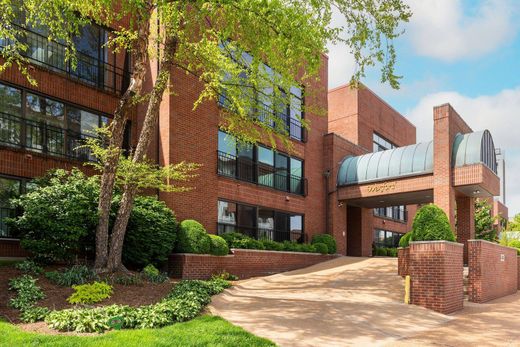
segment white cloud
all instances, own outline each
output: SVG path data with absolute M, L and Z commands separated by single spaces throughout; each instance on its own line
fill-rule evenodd
M 475 58 L 495 50 L 512 40 L 516 34 L 519 28 L 517 17 L 520 5 L 517 0 L 485 0 L 478 3 L 472 2 L 474 8 L 465 7 L 462 0 L 405 0 L 411 7 L 413 15 L 409 23 L 405 26 L 407 31 L 405 37 L 409 38 L 417 54 L 447 61 L 453 61 L 464 58 Z
M 506 151 L 506 184 L 507 202 L 510 216 L 520 212 L 520 180 L 515 178 L 520 169 L 520 86 L 514 89 L 506 89 L 495 95 L 485 95 L 474 97 L 468 97 L 455 92 L 441 92 L 428 95 L 422 98 L 415 107 L 405 114 L 417 127 L 417 141 L 428 141 L 432 138 L 433 120 L 433 106 L 450 103 L 466 121 L 471 128 L 476 131 L 487 129 L 491 132 L 496 146 Z

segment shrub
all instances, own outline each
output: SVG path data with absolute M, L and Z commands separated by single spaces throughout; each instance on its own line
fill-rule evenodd
M 411 239 L 412 237 L 412 232 L 410 231 L 402 236 L 399 241 L 399 247 L 408 247 Z
M 398 255 L 398 253 L 397 248 L 393 248 L 394 247 L 390 248 L 386 248 L 387 257 L 388 256 L 393 257 L 397 257 Z
M 518 255 L 520 255 L 520 240 L 511 240 L 510 242 L 509 240 L 508 246 L 511 247 L 516 248 L 517 250 Z
M 113 288 L 108 284 L 104 282 L 95 282 L 91 284 L 78 285 L 72 286 L 75 292 L 66 300 L 71 304 L 93 304 L 102 301 L 107 298 L 111 296 L 113 292 Z
M 247 249 L 264 250 L 265 248 L 262 242 L 258 240 L 248 237 L 247 237 L 240 239 L 236 239 L 233 243 L 232 247 L 230 248 Z
M 285 248 L 284 247 L 282 243 L 266 239 L 264 239 L 260 241 L 264 247 L 265 250 L 280 251 L 281 251 Z
M 20 319 L 20 320 L 25 323 L 33 323 L 41 321 L 43 321 L 45 318 L 50 312 L 49 308 L 43 307 L 30 307 L 21 312 Z
M 47 262 L 69 260 L 79 251 L 84 251 L 89 234 L 95 230 L 98 221 L 97 212 L 97 202 L 99 194 L 99 188 L 98 177 L 87 177 L 77 169 L 73 169 L 70 173 L 64 170 L 56 170 L 49 174 L 45 180 L 40 180 L 45 184 L 13 201 L 15 205 L 23 211 L 22 215 L 9 223 L 21 235 L 21 246 L 30 251 L 36 260 Z
M 241 240 L 249 237 L 245 235 L 237 232 L 227 232 L 220 236 L 227 242 L 229 248 L 237 248 L 233 246 L 236 244 L 234 243 L 238 240 Z
M 59 311 L 53 311 L 44 319 L 50 327 L 62 331 L 91 332 L 103 332 L 110 329 L 109 320 L 114 317 L 121 317 L 122 329 L 143 328 L 157 328 L 177 322 L 187 321 L 197 316 L 205 305 L 211 301 L 210 296 L 219 293 L 229 286 L 229 282 L 218 278 L 207 281 L 180 281 L 166 298 L 159 303 L 135 308 L 127 306 L 115 305 L 94 308 L 70 309 Z
M 300 243 L 298 247 L 300 252 L 315 253 L 322 253 L 316 249 L 315 245 L 304 243 Z M 328 247 L 327 250 L 328 252 Z
M 419 209 L 413 221 L 412 234 L 410 241 L 423 241 L 438 240 L 455 241 L 455 237 L 451 228 L 450 224 L 446 215 L 442 209 L 435 205 L 431 204 L 423 206 Z
M 45 296 L 41 288 L 36 285 L 37 280 L 29 275 L 23 275 L 9 281 L 9 289 L 15 291 L 16 291 L 16 296 L 9 300 L 9 306 L 19 310 L 24 311 L 28 309 L 34 305 L 37 301 L 44 298 Z
M 91 269 L 86 266 L 82 265 L 75 265 L 70 268 L 62 272 L 54 271 L 45 273 L 45 276 L 52 282 L 58 285 L 63 286 L 70 287 L 74 285 L 78 285 L 86 283 L 92 280 L 97 279 L 96 273 Z
M 140 268 L 148 264 L 153 264 L 158 266 L 167 261 L 168 257 L 174 248 L 177 236 L 178 224 L 173 213 L 166 205 L 163 201 L 159 201 L 154 197 L 137 197 L 131 212 L 125 237 L 123 251 L 123 262 L 131 267 Z
M 180 225 L 179 231 L 178 240 L 176 251 L 182 253 L 208 254 L 210 252 L 211 244 L 211 240 L 209 236 L 203 226 L 198 222 L 194 220 L 184 220 Z
M 151 263 L 144 268 L 142 272 L 143 274 L 147 280 L 153 283 L 162 283 L 168 280 L 169 278 L 166 274 L 162 273 L 156 268 Z
M 226 242 L 222 237 L 215 235 L 210 234 L 211 244 L 210 250 L 210 254 L 218 256 L 224 256 L 228 254 L 229 254 L 229 248 Z
M 223 271 L 220 273 L 212 276 L 212 280 L 220 279 L 223 280 L 230 281 L 234 281 L 239 279 L 238 276 L 231 274 L 225 271 Z
M 312 241 L 311 243 L 314 244 L 319 243 L 323 243 L 327 245 L 328 250 L 329 254 L 335 254 L 336 252 L 336 242 L 334 238 L 331 235 L 327 234 L 317 234 L 313 236 Z
M 315 243 L 314 246 L 316 250 L 316 252 L 323 254 L 328 254 L 328 248 L 326 244 L 324 243 Z
M 43 268 L 31 260 L 25 260 L 21 262 L 20 262 L 15 265 L 15 268 L 19 270 L 23 273 L 28 274 L 38 275 L 42 273 L 44 271 Z
M 142 283 L 142 277 L 139 275 L 117 275 L 117 276 L 110 278 L 110 283 L 114 283 L 124 285 L 126 286 L 131 285 L 138 285 Z

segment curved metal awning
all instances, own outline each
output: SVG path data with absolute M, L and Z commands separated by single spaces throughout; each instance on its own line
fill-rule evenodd
M 342 186 L 365 183 L 397 178 L 427 174 L 433 172 L 433 141 L 430 141 L 383 151 L 371 153 L 359 156 L 348 156 L 343 159 L 338 170 L 337 185 Z M 495 151 L 492 137 L 488 130 L 456 135 L 452 151 L 452 165 L 459 167 L 473 164 L 482 163 L 496 173 L 497 167 Z
M 355 157 L 349 156 L 343 159 L 338 172 L 338 186 L 356 184 L 415 175 L 419 175 L 433 172 L 433 141 L 383 151 L 371 153 Z

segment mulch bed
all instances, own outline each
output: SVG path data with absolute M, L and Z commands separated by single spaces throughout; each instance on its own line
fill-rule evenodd
M 144 281 L 140 284 L 136 285 L 127 285 L 113 284 L 113 295 L 109 298 L 96 305 L 97 306 L 103 306 L 115 304 L 129 305 L 134 307 L 152 304 L 158 302 L 168 294 L 174 286 L 176 281 L 171 280 L 164 283 L 157 284 Z M 72 288 L 59 286 L 51 282 L 42 274 L 38 278 L 37 284 L 41 287 L 46 297 L 38 302 L 36 306 L 43 306 L 53 310 L 58 310 L 75 307 L 69 303 L 65 300 L 75 291 Z M 8 306 L 9 299 L 16 294 L 8 289 L 8 283 L 10 279 L 20 276 L 23 274 L 12 266 L 2 266 L 0 269 L 0 315 L 8 321 L 15 324 L 20 323 L 19 316 L 19 311 Z M 52 271 L 57 269 L 57 267 L 46 267 L 45 271 Z

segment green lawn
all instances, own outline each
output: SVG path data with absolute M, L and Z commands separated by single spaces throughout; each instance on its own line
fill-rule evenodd
M 109 332 L 103 335 L 88 337 L 83 336 L 45 335 L 24 332 L 11 324 L 0 322 L 0 346 L 94 346 L 98 347 L 109 346 L 122 346 L 126 347 L 137 346 L 141 347 L 148 346 L 254 346 L 276 346 L 272 342 L 251 334 L 219 317 L 205 315 L 188 322 L 177 324 L 160 329 L 126 330 Z

